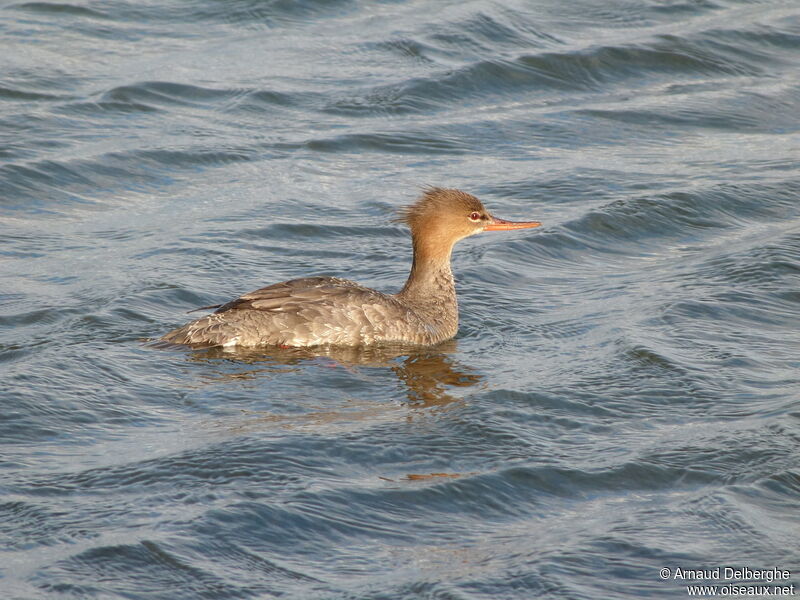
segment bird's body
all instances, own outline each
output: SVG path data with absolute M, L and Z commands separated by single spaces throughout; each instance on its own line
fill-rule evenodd
M 403 289 L 396 294 L 386 294 L 345 279 L 330 277 L 313 277 L 291 280 L 255 290 L 221 306 L 213 313 L 191 322 L 161 337 L 164 342 L 197 346 L 247 347 L 276 346 L 302 347 L 323 345 L 354 346 L 390 343 L 430 345 L 452 338 L 458 331 L 458 308 L 454 281 L 450 266 L 450 256 L 453 245 L 461 238 L 484 230 L 515 229 L 538 226 L 537 222 L 514 223 L 491 217 L 475 197 L 457 190 L 430 188 L 419 201 L 405 210 L 402 220 L 411 226 L 414 254 L 411 272 Z
M 222 306 L 216 311 L 164 336 L 163 340 L 178 344 L 257 347 L 271 345 L 301 347 L 327 344 L 345 346 L 351 346 L 398 342 L 429 345 L 454 337 L 457 330 L 457 305 L 449 303 L 424 306 L 409 305 L 398 295 L 385 294 L 362 286 L 349 280 L 331 277 L 312 277 L 283 282 L 248 293 Z

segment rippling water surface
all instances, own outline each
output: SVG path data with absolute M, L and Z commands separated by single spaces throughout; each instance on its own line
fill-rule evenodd
M 795 1 L 437 1 L 0 1 L 0 589 L 10 599 L 93 598 L 501 599 L 687 597 L 684 581 L 660 579 L 659 569 L 784 568 L 800 586 L 800 166 L 800 5 Z M 458 245 L 454 262 L 460 292 L 461 330 L 455 341 L 424 351 L 221 352 L 155 348 L 145 342 L 188 320 L 185 312 L 273 282 L 310 274 L 340 275 L 390 292 L 402 285 L 410 262 L 407 233 L 390 219 L 426 183 L 475 192 L 499 217 L 543 220 L 541 230 L 477 236 Z

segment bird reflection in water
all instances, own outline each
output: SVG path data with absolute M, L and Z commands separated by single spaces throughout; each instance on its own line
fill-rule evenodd
M 307 407 L 305 412 L 276 412 L 261 410 L 247 410 L 231 419 L 216 422 L 211 428 L 238 435 L 243 433 L 275 428 L 321 432 L 334 435 L 401 419 L 409 422 L 458 405 L 462 395 L 453 391 L 481 385 L 485 378 L 455 360 L 457 342 L 450 340 L 434 347 L 420 348 L 399 347 L 317 348 L 262 348 L 257 350 L 212 348 L 193 350 L 186 356 L 193 363 L 206 363 L 202 379 L 207 383 L 232 383 L 238 381 L 256 382 L 311 369 L 315 380 L 319 377 L 313 370 L 326 368 L 341 369 L 351 376 L 362 380 L 366 377 L 361 368 L 376 368 L 393 373 L 402 384 L 406 402 L 391 401 L 391 392 L 387 391 L 387 400 L 376 399 L 373 394 L 366 398 L 349 398 L 344 401 L 320 403 L 317 387 L 309 395 L 299 399 L 292 409 Z M 408 473 L 403 476 L 392 472 L 378 478 L 388 484 L 417 483 L 462 477 L 464 473 L 436 472 L 420 474 Z M 161 342 L 155 342 L 156 347 L 165 347 Z M 366 373 L 370 380 L 375 374 Z M 308 406 L 311 397 L 313 404 Z
M 315 364 L 325 367 L 345 369 L 357 376 L 359 367 L 385 367 L 393 372 L 404 385 L 408 406 L 417 408 L 442 407 L 460 399 L 448 392 L 456 388 L 466 388 L 479 384 L 484 378 L 455 360 L 456 342 L 451 340 L 433 347 L 413 348 L 406 346 L 289 348 L 272 347 L 256 349 L 224 349 L 219 347 L 194 350 L 189 355 L 190 361 L 216 363 L 222 361 L 242 367 L 232 372 L 217 372 L 210 376 L 216 381 L 227 379 L 257 379 Z

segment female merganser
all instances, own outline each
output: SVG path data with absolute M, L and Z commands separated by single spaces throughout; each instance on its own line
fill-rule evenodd
M 432 345 L 454 337 L 458 329 L 458 307 L 450 260 L 453 246 L 458 240 L 483 231 L 509 230 L 538 227 L 540 222 L 513 222 L 493 217 L 476 197 L 456 189 L 427 188 L 417 202 L 403 209 L 398 220 L 409 225 L 413 243 L 413 260 L 409 278 L 398 294 L 385 294 L 344 279 L 320 276 L 291 280 L 259 289 L 222 305 L 203 307 L 217 310 L 168 333 L 160 339 L 165 342 L 198 346 L 249 347 L 268 346 L 301 347 L 324 345 L 354 346 L 387 343 Z

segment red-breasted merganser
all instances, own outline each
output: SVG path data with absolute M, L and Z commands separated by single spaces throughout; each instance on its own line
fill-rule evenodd
M 539 221 L 513 222 L 493 217 L 475 196 L 456 189 L 427 188 L 417 202 L 403 209 L 399 220 L 410 226 L 413 248 L 413 262 L 408 280 L 398 294 L 385 294 L 344 279 L 323 276 L 298 279 L 275 284 L 246 294 L 225 304 L 204 308 L 218 308 L 215 312 L 191 322 L 166 334 L 161 341 L 196 346 L 251 347 L 268 346 L 301 347 L 324 345 L 355 346 L 388 343 L 432 345 L 454 337 L 458 329 L 458 306 L 450 261 L 453 244 L 465 237 L 485 231 L 510 230 L 539 227 Z

